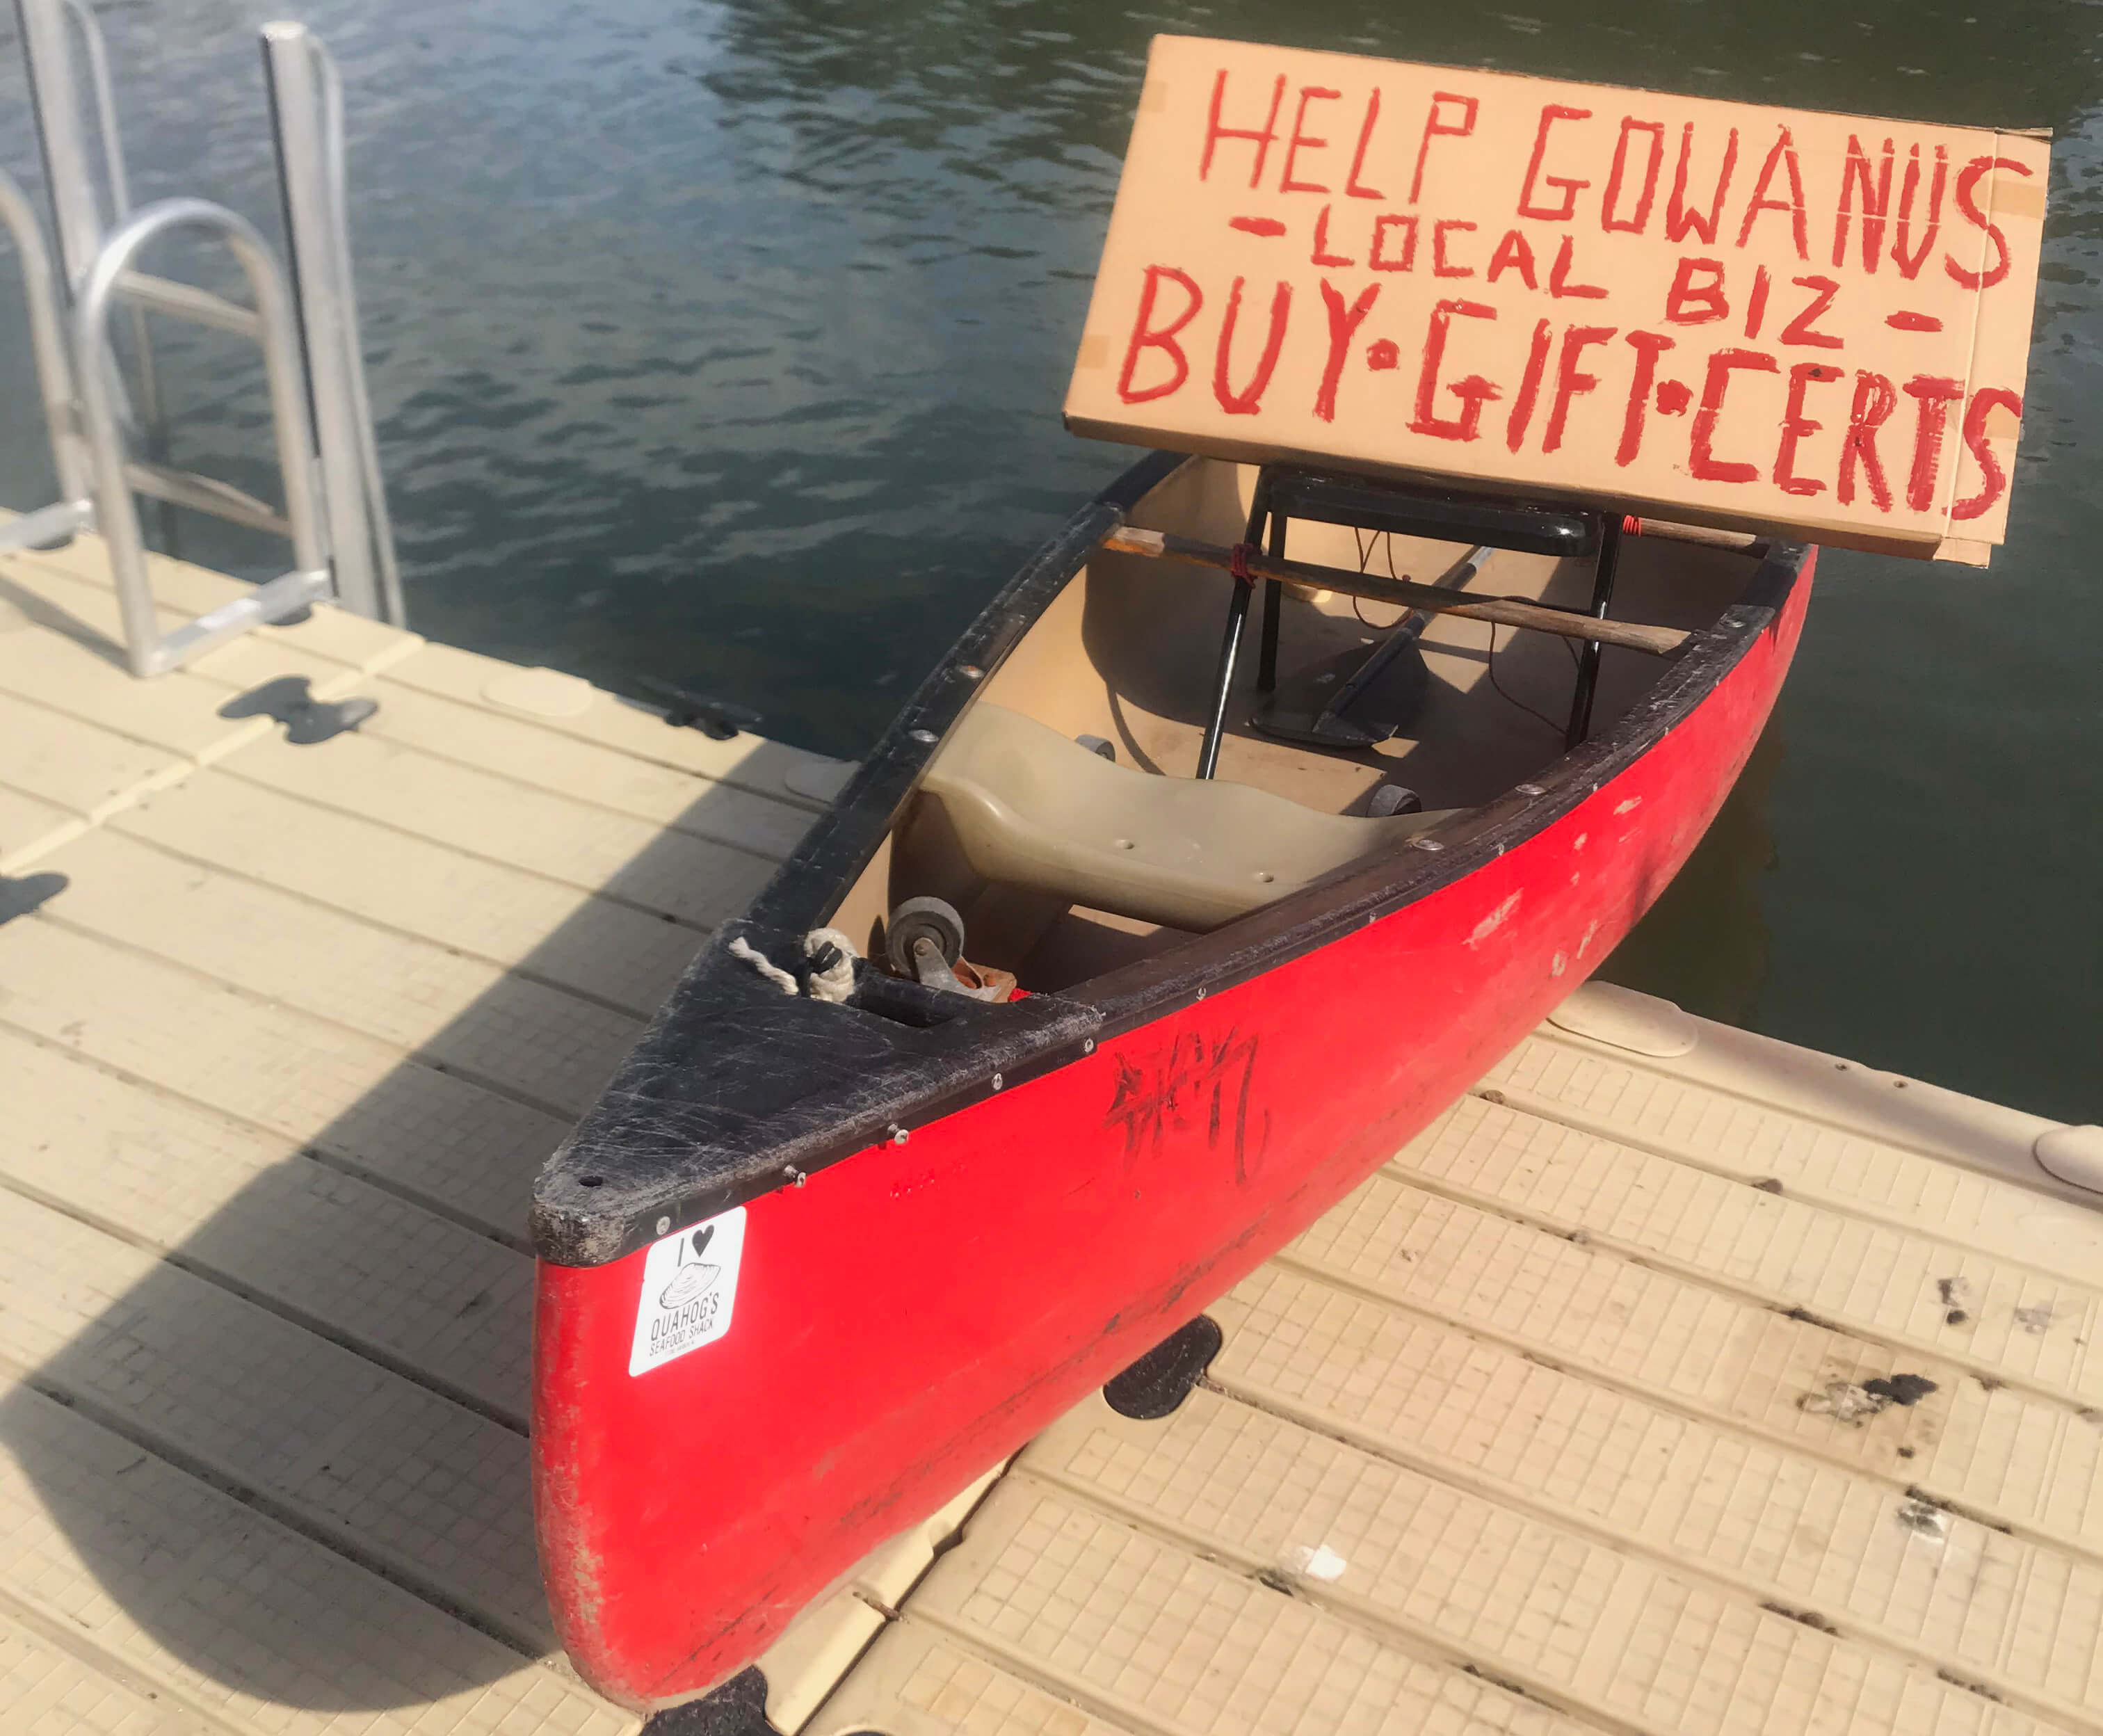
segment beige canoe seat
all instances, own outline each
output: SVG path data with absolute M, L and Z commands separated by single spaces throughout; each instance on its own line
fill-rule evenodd
M 988 882 L 1029 889 L 1134 919 L 1202 933 L 1236 919 L 1340 866 L 1389 851 L 1444 819 L 1452 810 L 1380 818 L 1327 815 L 1248 785 L 1149 775 L 1109 761 L 1032 718 L 983 701 L 970 709 L 926 774 L 922 796 L 937 803 L 970 867 Z

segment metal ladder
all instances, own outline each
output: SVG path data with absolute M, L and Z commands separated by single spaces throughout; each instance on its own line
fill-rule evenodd
M 0 220 L 12 234 L 23 273 L 34 354 L 61 499 L 0 527 L 0 550 L 52 545 L 91 527 L 105 538 L 135 675 L 169 670 L 256 624 L 293 616 L 321 597 L 398 625 L 407 621 L 358 344 L 346 211 L 342 96 L 335 65 L 320 42 L 298 24 L 266 24 L 261 42 L 292 271 L 290 281 L 258 230 L 237 213 L 198 198 L 169 199 L 131 211 L 105 47 L 85 0 L 16 0 L 58 248 L 56 268 L 34 213 L 16 183 L 0 171 Z M 249 337 L 263 349 L 284 503 L 282 512 L 223 481 L 168 465 L 145 314 L 148 310 Z M 291 545 L 291 569 L 232 603 L 162 634 L 150 589 L 136 496 L 140 495 L 284 536 Z M 136 269 L 135 261 L 149 245 L 176 229 L 201 229 L 225 242 L 248 280 L 253 306 Z M 120 302 L 130 311 L 140 389 L 137 415 L 127 402 L 110 327 Z M 89 101 L 111 210 L 108 225 L 89 154 Z M 89 87 L 82 92 L 73 54 L 74 32 L 86 47 Z M 146 434 L 149 457 L 131 451 L 135 431 Z

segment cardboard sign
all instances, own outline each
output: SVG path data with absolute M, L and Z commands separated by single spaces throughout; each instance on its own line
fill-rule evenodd
M 1157 38 L 1065 410 L 1075 432 L 1228 457 L 1344 461 L 1354 468 L 1434 475 L 1501 493 L 1580 498 L 1625 510 L 1979 564 L 2003 537 L 2034 301 L 2049 150 L 2040 136 L 1879 121 L 1205 39 Z

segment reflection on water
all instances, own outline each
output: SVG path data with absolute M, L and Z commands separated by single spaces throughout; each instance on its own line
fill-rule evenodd
M 2103 609 L 2089 576 L 2103 511 L 2079 459 L 2103 432 L 2096 298 L 2099 78 L 2092 7 L 2070 0 L 2023 6 L 1539 2 L 1509 12 L 1336 0 L 1178 0 L 1140 11 L 1050 0 L 995 4 L 639 0 L 615 10 L 548 0 L 428 7 L 385 0 L 296 7 L 338 52 L 351 102 L 356 230 L 374 390 L 416 623 L 431 634 L 634 688 L 644 675 L 745 703 L 778 735 L 847 754 L 865 744 L 935 652 L 1051 523 L 1127 456 L 1069 439 L 1056 414 L 1150 34 L 1180 29 L 1956 122 L 2052 125 L 2062 139 L 2013 539 L 1990 576 L 1829 556 L 1780 729 L 1687 878 L 1609 971 L 1721 1016 L 2079 1119 L 2102 1116 L 2103 933 L 2092 866 L 2103 855 L 2103 730 L 2091 667 Z M 144 0 L 106 8 L 141 194 L 203 191 L 274 221 L 251 27 L 280 7 Z M 267 487 L 258 382 L 232 340 L 170 332 L 181 456 Z M 51 497 L 33 430 L 16 418 L 0 437 L 0 498 L 28 506 Z M 16 56 L 0 53 L 0 160 L 29 171 Z M 216 526 L 186 525 L 192 552 L 261 569 L 272 552 Z M 0 386 L 24 400 L 26 349 L 0 345 Z M 0 327 L 20 330 L 12 285 L 0 285 Z

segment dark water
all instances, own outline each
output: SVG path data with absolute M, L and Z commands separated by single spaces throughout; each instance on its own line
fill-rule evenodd
M 862 749 L 929 659 L 1049 526 L 1129 456 L 1069 438 L 1056 416 L 1150 34 L 1213 33 L 1945 121 L 2056 128 L 2052 209 L 2012 538 L 1989 575 L 1829 554 L 1797 671 L 1752 768 L 1695 863 L 1606 973 L 1751 1026 L 2075 1120 L 2103 1118 L 2103 704 L 2098 698 L 2103 501 L 2087 459 L 2103 439 L 2099 6 L 2074 0 L 2021 4 L 1562 3 L 1509 12 L 1432 5 L 820 4 L 629 0 L 619 7 L 332 0 L 296 8 L 336 50 L 350 96 L 356 238 L 372 381 L 416 625 L 432 635 L 635 690 L 646 675 L 746 703 L 777 736 L 850 755 Z M 105 7 L 140 194 L 203 193 L 274 223 L 252 29 L 273 9 L 193 0 Z M 265 481 L 256 374 L 230 340 L 169 334 L 182 458 Z M 0 500 L 23 507 L 51 498 L 19 341 L 0 349 Z M 16 55 L 0 53 L 0 160 L 30 174 Z M 268 551 L 188 523 L 185 553 L 254 566 Z M 20 332 L 11 285 L 0 287 L 0 329 Z

